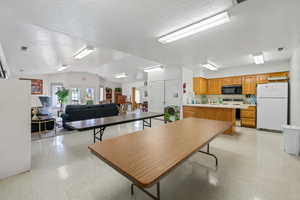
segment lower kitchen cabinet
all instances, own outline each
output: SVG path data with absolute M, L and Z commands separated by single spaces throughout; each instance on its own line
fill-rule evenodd
M 244 127 L 256 128 L 256 106 L 249 106 L 248 109 L 242 109 L 241 112 L 241 126 Z

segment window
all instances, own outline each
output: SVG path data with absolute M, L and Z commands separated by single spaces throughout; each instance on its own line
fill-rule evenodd
M 79 104 L 80 102 L 80 89 L 78 88 L 72 88 L 71 91 L 71 100 L 72 102 L 70 103 L 75 104 Z
M 100 87 L 100 101 L 104 101 L 104 88 L 102 87 Z
M 52 103 L 52 107 L 58 107 L 56 108 L 60 107 L 60 102 L 59 104 L 58 98 L 56 94 L 57 91 L 63 87 L 63 85 L 58 83 L 57 84 L 55 83 L 56 84 L 51 84 L 51 93 Z
M 137 103 L 141 103 L 141 94 L 140 90 L 136 90 L 135 93 L 135 102 Z
M 86 88 L 86 101 L 93 101 L 94 99 L 94 89 L 92 88 Z

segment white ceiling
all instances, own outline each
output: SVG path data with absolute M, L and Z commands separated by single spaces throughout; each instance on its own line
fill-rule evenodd
M 223 67 L 238 67 L 244 65 L 249 65 L 252 61 L 250 54 L 260 52 L 264 52 L 267 61 L 285 60 L 289 59 L 294 47 L 299 44 L 300 24 L 299 0 L 284 1 L 280 0 L 249 0 L 244 3 L 233 6 L 232 0 L 165 0 L 161 1 L 135 0 L 108 0 L 104 1 L 92 0 L 54 0 L 48 1 L 28 0 L 20 6 L 20 1 L 14 0 L 8 0 L 0 2 L 0 21 L 2 25 L 0 35 L 0 39 L 8 61 L 14 69 L 23 66 L 34 72 L 45 72 L 55 67 L 60 62 L 67 62 L 72 66 L 72 70 L 83 70 L 109 77 L 114 73 L 126 71 L 130 76 L 127 81 L 132 81 L 146 64 L 161 63 L 169 67 L 192 67 L 197 66 L 209 59 Z M 181 27 L 223 10 L 229 10 L 232 20 L 231 22 L 184 39 L 165 45 L 159 43 L 156 38 L 180 27 Z M 97 55 L 92 55 L 78 63 L 71 59 L 71 55 L 84 44 L 90 44 L 98 48 Z M 30 56 L 26 57 L 22 52 L 17 52 L 21 45 L 26 42 L 34 44 L 31 50 L 35 52 Z M 276 52 L 277 47 L 286 47 L 286 50 L 280 53 Z M 3 27 L 7 27 L 5 34 L 1 34 Z M 41 48 L 44 44 L 48 48 Z
M 83 59 L 79 60 L 73 59 L 73 54 L 89 43 L 83 41 L 67 35 L 52 31 L 36 26 L 28 24 L 18 24 L 13 23 L 9 24 L 4 24 L 0 27 L 5 27 L 0 32 L 0 40 L 2 44 L 11 73 L 16 76 L 22 76 L 38 74 L 53 73 L 58 73 L 57 69 L 66 64 L 68 67 L 65 71 L 87 72 L 96 73 L 109 80 L 120 82 L 128 82 L 145 79 L 146 76 L 143 71 L 143 68 L 148 66 L 157 65 L 158 63 L 150 61 L 125 53 L 111 49 L 106 48 L 96 47 L 96 51 Z M 122 79 L 115 79 L 113 75 L 124 72 L 128 74 L 128 78 Z M 21 46 L 29 47 L 27 51 L 20 51 Z

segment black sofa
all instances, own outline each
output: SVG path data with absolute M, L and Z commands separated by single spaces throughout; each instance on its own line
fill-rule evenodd
M 103 104 L 101 105 L 67 105 L 65 111 L 65 113 L 61 115 L 63 122 L 63 127 L 66 129 L 71 130 L 71 128 L 65 123 L 68 122 L 83 120 L 92 119 L 105 117 L 114 116 L 119 114 L 119 112 L 118 108 L 116 104 Z

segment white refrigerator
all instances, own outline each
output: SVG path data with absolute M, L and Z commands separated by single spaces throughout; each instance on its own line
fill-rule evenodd
M 279 83 L 258 84 L 257 87 L 257 129 L 266 129 L 271 130 L 282 131 L 282 125 L 287 125 L 288 121 L 288 82 L 277 82 Z

